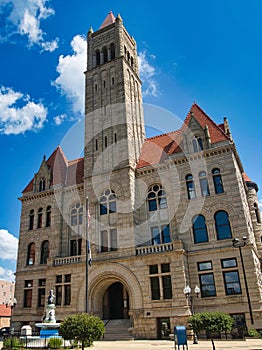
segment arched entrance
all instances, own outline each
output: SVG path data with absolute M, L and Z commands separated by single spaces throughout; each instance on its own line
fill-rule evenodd
M 112 319 L 124 319 L 129 318 L 128 314 L 129 304 L 129 298 L 128 293 L 126 289 L 123 285 L 123 284 L 119 282 L 115 282 L 110 285 L 105 292 L 103 298 L 103 319 L 107 320 Z

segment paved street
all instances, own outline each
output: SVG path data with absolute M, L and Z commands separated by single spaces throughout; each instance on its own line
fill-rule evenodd
M 103 341 L 95 342 L 93 347 L 87 349 L 96 350 L 174 350 L 174 342 L 172 341 L 144 340 L 138 340 L 134 341 Z M 262 350 L 262 340 L 256 339 L 249 339 L 245 341 L 215 341 L 216 350 Z M 192 344 L 192 341 L 188 341 L 188 350 L 212 350 L 211 341 L 199 341 L 199 344 Z M 179 350 L 185 350 L 182 345 Z M 0 340 L 0 350 L 2 347 L 2 343 Z
M 95 342 L 91 350 L 170 350 L 174 349 L 174 341 L 146 341 L 138 340 L 136 341 L 105 341 Z M 262 340 L 258 339 L 249 339 L 245 341 L 215 341 L 216 350 L 236 350 L 240 349 L 245 350 L 262 350 Z M 211 341 L 199 341 L 199 344 L 192 344 L 192 341 L 188 341 L 188 350 L 212 350 L 212 346 Z M 180 350 L 182 350 L 184 346 L 180 346 Z

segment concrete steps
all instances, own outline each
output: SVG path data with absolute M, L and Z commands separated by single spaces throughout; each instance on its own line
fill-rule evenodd
M 133 340 L 133 336 L 129 334 L 128 329 L 131 325 L 130 320 L 128 319 L 115 319 L 117 320 L 113 320 L 105 321 L 105 331 L 104 338 L 100 340 L 110 341 L 117 340 Z

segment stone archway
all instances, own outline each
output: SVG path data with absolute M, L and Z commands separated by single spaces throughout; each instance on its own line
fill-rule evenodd
M 89 310 L 101 318 L 105 317 L 104 316 L 104 298 L 108 289 L 112 285 L 116 283 L 120 283 L 128 296 L 128 307 L 130 311 L 141 310 L 143 309 L 143 305 L 142 292 L 141 287 L 135 275 L 126 267 L 121 264 L 117 263 L 109 263 L 106 265 L 98 265 L 97 268 L 94 264 L 90 269 L 89 278 Z M 85 287 L 84 282 L 79 291 L 78 303 L 77 308 L 80 312 L 85 304 Z M 125 299 L 123 295 L 123 304 Z

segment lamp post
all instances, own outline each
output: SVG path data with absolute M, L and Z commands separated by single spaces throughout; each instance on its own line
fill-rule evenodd
M 191 314 L 194 315 L 193 300 L 193 296 L 191 292 L 191 289 L 189 285 L 187 285 L 184 289 L 183 291 L 186 297 L 189 301 L 190 305 Z M 193 344 L 198 344 L 198 341 L 196 332 L 193 332 Z M 195 286 L 194 293 L 195 291 L 195 296 L 198 297 L 200 293 L 200 288 L 197 286 Z
M 243 235 L 242 239 L 234 238 L 232 241 L 233 247 L 239 249 L 239 253 L 241 261 L 242 268 L 244 281 L 245 285 L 246 293 L 248 304 L 249 309 L 250 319 L 252 325 L 254 324 L 252 308 L 249 292 L 246 275 L 243 257 L 241 248 L 246 246 L 247 242 L 247 237 Z
M 89 269 L 89 204 L 88 197 L 86 197 L 86 221 L 85 226 L 86 230 L 85 234 L 86 246 L 86 263 L 85 261 L 86 269 L 86 292 L 85 290 L 86 296 L 86 313 L 90 312 L 89 311 L 88 287 Z

